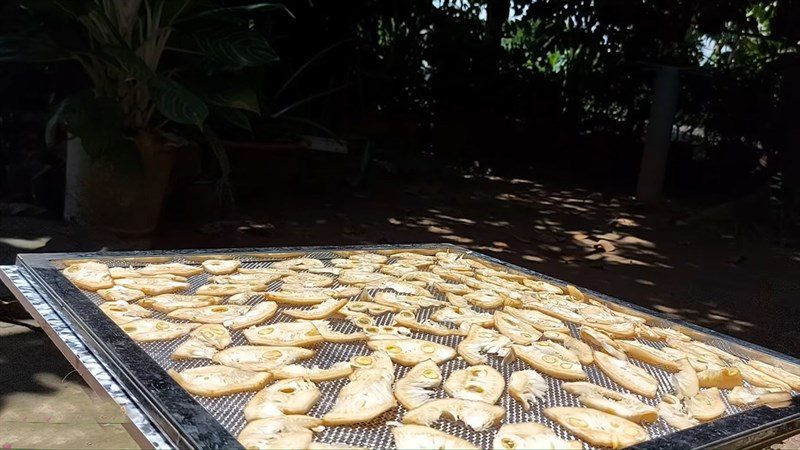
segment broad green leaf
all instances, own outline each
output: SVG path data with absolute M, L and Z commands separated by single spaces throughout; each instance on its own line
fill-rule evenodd
M 175 81 L 162 77 L 152 79 L 150 85 L 152 92 L 152 98 L 159 112 L 168 119 L 175 122 L 185 124 L 192 124 L 202 128 L 204 122 L 208 115 L 209 111 L 207 106 L 202 99 Z
M 102 53 L 109 58 L 124 71 L 130 74 L 137 79 L 141 81 L 149 81 L 154 75 L 152 71 L 139 56 L 130 49 L 124 47 L 110 46 L 106 46 L 102 48 Z
M 233 87 L 222 90 L 213 91 L 209 90 L 202 93 L 202 97 L 207 103 L 220 106 L 250 111 L 256 113 L 260 113 L 259 101 L 256 92 L 252 89 L 244 87 Z
M 212 110 L 211 116 L 221 121 L 232 125 L 238 128 L 243 129 L 252 133 L 252 128 L 247 114 L 241 110 L 229 108 L 222 108 L 214 107 Z
M 265 38 L 258 33 L 250 31 L 234 31 L 223 29 L 209 30 L 195 34 L 195 41 L 199 50 L 209 57 L 212 61 L 237 68 L 261 66 L 278 60 L 278 56 L 272 49 Z
M 218 20 L 225 20 L 226 17 L 238 14 L 245 14 L 255 12 L 265 12 L 275 10 L 283 11 L 293 18 L 295 17 L 288 8 L 283 4 L 271 3 L 255 3 L 255 4 L 208 9 L 181 19 L 181 21 L 187 21 L 191 20 L 212 18 Z

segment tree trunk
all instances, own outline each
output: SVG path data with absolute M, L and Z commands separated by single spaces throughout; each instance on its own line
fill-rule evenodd
M 655 202 L 661 199 L 665 176 L 668 152 L 671 139 L 672 129 L 679 91 L 679 73 L 677 68 L 664 66 L 658 71 L 654 84 L 654 93 L 650 113 L 642 159 L 638 178 L 637 191 L 637 196 L 640 201 L 649 202 Z
M 499 51 L 502 37 L 502 29 L 508 18 L 511 4 L 509 0 L 487 0 L 487 12 L 485 42 L 492 51 Z

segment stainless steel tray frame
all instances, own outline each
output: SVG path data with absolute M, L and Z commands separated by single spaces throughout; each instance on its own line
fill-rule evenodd
M 567 285 L 564 281 L 454 245 L 453 244 L 424 244 L 326 247 L 248 248 L 231 249 L 64 253 L 19 254 L 16 262 L 24 276 L 34 279 L 45 298 L 70 324 L 86 343 L 107 365 L 128 392 L 135 398 L 157 426 L 180 448 L 242 448 L 235 438 L 202 406 L 174 382 L 162 368 L 98 309 L 94 303 L 60 273 L 64 260 L 95 259 L 131 259 L 138 263 L 162 261 L 171 258 L 202 259 L 222 255 L 287 257 L 319 252 L 370 251 L 376 252 L 412 250 L 457 252 L 562 286 Z M 800 398 L 795 397 L 789 406 L 781 408 L 757 407 L 688 429 L 653 439 L 633 447 L 639 449 L 759 448 L 782 439 L 800 429 Z M 796 374 L 800 374 L 800 360 L 690 323 L 669 318 L 662 314 L 585 288 L 579 288 L 584 292 L 606 302 L 622 311 L 645 315 L 656 325 L 673 327 L 697 339 L 735 352 L 746 357 L 780 365 Z

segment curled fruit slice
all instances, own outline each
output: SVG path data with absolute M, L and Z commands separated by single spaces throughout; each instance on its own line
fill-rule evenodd
M 411 273 L 418 271 L 417 266 L 412 264 L 395 262 L 395 263 L 382 266 L 380 269 L 380 272 L 386 274 L 398 277 L 402 277 L 404 274 Z
M 263 291 L 267 287 L 264 285 L 242 284 L 207 284 L 199 287 L 196 291 L 196 295 L 229 296 L 244 293 L 249 293 L 253 291 Z
M 480 308 L 487 309 L 493 309 L 502 306 L 504 302 L 504 297 L 492 290 L 481 289 L 483 290 L 478 290 L 463 296 L 468 302 Z
M 549 292 L 559 294 L 563 293 L 563 289 L 557 286 L 540 280 L 524 279 L 523 284 L 534 291 L 541 292 Z
M 341 314 L 348 317 L 350 316 L 364 314 L 375 315 L 379 315 L 391 312 L 393 312 L 393 308 L 375 303 L 366 301 L 350 301 L 338 311 Z
M 660 350 L 677 360 L 683 359 L 687 359 L 694 370 L 698 372 L 713 368 L 718 368 L 722 367 L 722 362 L 715 358 L 714 360 L 709 360 L 698 356 L 692 353 L 685 352 L 671 347 L 665 347 Z
M 190 336 L 197 339 L 207 345 L 220 350 L 231 344 L 232 340 L 231 336 L 227 329 L 223 326 L 218 324 L 208 324 L 200 326 L 191 332 Z
M 734 365 L 740 372 L 744 380 L 745 381 L 754 386 L 772 388 L 779 388 L 785 391 L 791 391 L 791 387 L 786 383 L 754 368 L 753 366 L 739 362 Z
M 157 319 L 145 318 L 129 322 L 121 325 L 122 330 L 128 334 L 133 339 L 139 342 L 146 342 L 175 339 L 185 335 L 195 328 L 200 324 L 186 323 L 175 323 Z
M 333 278 L 324 275 L 309 273 L 298 273 L 300 274 L 291 275 L 284 277 L 282 280 L 284 284 L 295 285 L 305 288 L 314 288 L 327 287 L 333 285 Z
M 648 439 L 648 435 L 642 427 L 626 419 L 590 408 L 557 407 L 544 409 L 545 416 L 556 422 L 575 435 L 592 445 L 607 447 L 616 449 L 630 446 Z
M 453 348 L 436 343 L 417 339 L 380 339 L 378 340 L 369 340 L 366 345 L 371 349 L 376 351 L 381 350 L 387 352 L 393 361 L 404 366 L 413 366 L 425 360 L 430 359 L 438 364 L 451 359 L 457 354 Z
M 390 292 L 377 292 L 374 297 L 374 301 L 379 304 L 393 308 L 395 312 L 402 310 L 410 310 L 414 311 L 423 308 L 433 306 L 439 306 L 443 304 L 443 302 L 427 296 L 405 295 L 400 295 Z
M 137 289 L 133 289 L 118 285 L 115 285 L 110 288 L 97 290 L 97 294 L 105 301 L 109 302 L 114 301 L 120 301 L 131 302 L 145 297 L 145 293 Z
M 468 441 L 435 429 L 426 426 L 414 425 L 405 425 L 392 428 L 392 432 L 394 439 L 395 447 L 399 449 L 442 450 L 479 450 L 479 448 Z
M 230 274 L 236 271 L 241 265 L 241 261 L 237 260 L 207 260 L 202 262 L 202 266 L 205 271 L 213 275 L 223 275 Z
M 291 379 L 279 380 L 258 392 L 244 407 L 244 414 L 247 421 L 279 416 L 283 414 L 306 414 L 318 400 L 321 394 L 320 390 L 313 382 L 299 378 Z
M 455 283 L 438 282 L 433 284 L 434 288 L 438 291 L 444 293 L 449 293 L 457 295 L 469 294 L 473 290 L 466 285 Z
M 667 424 L 680 430 L 690 428 L 699 424 L 699 421 L 693 417 L 686 409 L 679 398 L 673 395 L 665 394 L 657 407 L 660 417 L 664 419 Z
M 687 358 L 684 358 L 676 361 L 680 368 L 680 369 L 677 373 L 673 375 L 673 382 L 678 398 L 688 398 L 697 395 L 699 392 L 700 383 L 696 372 Z
M 730 389 L 743 384 L 743 378 L 739 369 L 730 367 L 722 367 L 718 368 L 710 368 L 696 373 L 699 381 L 699 386 L 705 388 L 714 387 L 724 389 Z
M 315 320 L 328 318 L 344 306 L 349 301 L 345 298 L 339 299 L 330 298 L 307 309 L 287 309 L 283 311 L 283 313 L 292 317 L 308 320 Z
M 251 307 L 243 314 L 223 322 L 225 326 L 229 327 L 233 330 L 237 330 L 259 324 L 267 320 L 273 316 L 277 310 L 277 305 L 273 302 L 265 301 L 257 304 Z
M 190 338 L 176 348 L 170 357 L 173 360 L 205 359 L 211 359 L 217 351 L 215 348 L 209 346 L 197 339 Z
M 102 303 L 99 307 L 100 310 L 106 314 L 112 321 L 119 325 L 131 322 L 146 317 L 152 316 L 152 312 L 138 305 L 128 303 L 124 301 Z
M 670 328 L 655 327 L 651 327 L 653 331 L 660 335 L 664 339 L 670 339 L 687 342 L 692 341 L 692 338 L 677 330 Z
M 543 338 L 559 343 L 572 352 L 582 364 L 587 365 L 593 363 L 593 353 L 590 346 L 578 339 L 574 338 L 569 334 L 550 331 L 544 333 Z
M 776 388 L 750 387 L 735 386 L 728 396 L 728 401 L 733 405 L 745 407 L 764 405 L 780 404 L 786 402 L 791 401 L 792 397 L 792 393 Z
M 203 273 L 203 269 L 198 266 L 189 265 L 181 263 L 168 263 L 164 264 L 152 264 L 138 269 L 139 273 L 146 276 L 154 276 L 166 274 L 176 275 L 186 277 Z
M 721 396 L 717 388 L 710 388 L 708 389 L 702 389 L 697 395 L 685 399 L 687 409 L 693 417 L 701 421 L 709 421 L 721 416 L 725 413 L 725 406 Z
M 505 416 L 505 408 L 496 405 L 475 401 L 447 398 L 449 399 L 439 399 L 428 402 L 417 408 L 408 411 L 401 421 L 406 424 L 429 425 L 438 420 L 445 418 L 463 422 L 475 431 L 484 431 L 499 424 Z
M 333 406 L 323 417 L 323 424 L 328 425 L 344 425 L 368 421 L 395 407 L 397 403 L 392 390 L 392 386 L 394 382 L 394 367 L 386 353 L 382 352 L 377 352 L 370 356 L 362 356 L 353 358 L 357 368 L 350 376 L 350 382 L 340 390 Z
M 580 363 L 576 356 L 567 349 L 556 343 L 548 341 L 534 342 L 529 346 L 511 345 L 516 356 L 535 369 L 550 376 L 564 380 L 582 380 L 587 378 L 587 375 L 582 368 Z
M 626 353 L 630 357 L 661 368 L 671 372 L 676 372 L 681 369 L 672 356 L 658 349 L 636 341 L 619 340 L 618 343 Z
M 660 341 L 664 339 L 664 338 L 649 326 L 643 323 L 636 323 L 635 326 L 635 331 L 637 337 L 653 341 Z
M 367 339 L 367 334 L 363 332 L 345 333 L 332 330 L 330 324 L 327 320 L 312 320 L 311 322 L 316 328 L 322 336 L 323 339 L 327 342 L 343 343 L 359 341 Z
M 246 449 L 283 449 L 308 448 L 313 439 L 313 433 L 311 429 L 320 426 L 321 420 L 316 418 L 302 415 L 287 415 L 255 420 L 247 424 L 236 438 Z
M 407 409 L 413 409 L 431 400 L 431 389 L 440 385 L 442 381 L 442 374 L 437 364 L 431 360 L 427 360 L 418 364 L 409 370 L 406 376 L 397 381 L 395 391 L 395 396 L 400 403 Z
M 656 379 L 643 369 L 629 362 L 620 359 L 614 358 L 602 352 L 596 351 L 594 355 L 596 365 L 611 379 L 623 387 L 633 392 L 647 397 L 654 398 L 658 388 L 658 383 Z
M 394 318 L 397 324 L 415 330 L 439 336 L 459 335 L 463 334 L 460 330 L 449 328 L 437 322 L 427 319 L 422 322 L 418 321 L 413 311 L 409 310 L 403 310 L 396 314 Z
M 444 390 L 452 397 L 461 399 L 481 401 L 486 403 L 493 404 L 497 402 L 504 391 L 505 383 L 503 376 L 496 370 L 490 366 L 486 365 L 478 365 L 464 369 L 453 371 L 443 385 Z
M 565 333 L 569 333 L 569 328 L 560 320 L 535 310 L 519 309 L 509 306 L 507 306 L 502 310 L 521 320 L 526 322 L 535 328 L 542 332 L 549 331 L 553 331 Z
M 530 422 L 524 422 L 522 423 L 506 424 L 502 426 L 495 436 L 493 442 L 493 448 L 496 449 L 522 450 L 527 449 L 555 449 L 578 450 L 583 448 L 582 442 L 575 440 L 565 440 L 559 437 L 549 428 L 538 423 Z
M 244 330 L 243 333 L 248 341 L 253 344 L 263 345 L 290 346 L 296 346 L 305 347 L 315 345 L 324 341 L 320 333 L 312 323 L 308 322 L 281 322 L 269 325 L 249 328 Z
M 492 327 L 494 323 L 494 319 L 491 314 L 478 312 L 466 307 L 451 306 L 447 306 L 437 310 L 431 315 L 431 319 L 440 322 L 447 322 L 459 325 L 464 323 L 477 324 L 486 327 Z
M 263 372 L 253 372 L 220 365 L 213 365 L 187 369 L 181 372 L 169 368 L 168 372 L 173 379 L 187 391 L 196 395 L 214 397 L 261 389 L 271 378 L 269 373 Z
M 585 406 L 615 415 L 626 419 L 636 423 L 645 422 L 651 423 L 656 421 L 658 417 L 658 412 L 655 408 L 640 401 L 636 396 L 615 391 L 587 382 L 570 382 L 562 384 L 562 388 L 571 394 L 578 396 L 578 400 Z
M 800 392 L 800 377 L 781 368 L 755 360 L 750 360 L 747 364 L 759 371 L 772 377 L 780 380 L 786 383 L 793 389 Z
M 368 283 L 367 283 L 365 287 L 371 289 L 388 289 L 404 295 L 426 296 L 428 297 L 432 294 L 426 289 L 413 283 L 402 281 L 398 281 L 394 279 L 386 279 Z
M 582 323 L 603 332 L 616 339 L 633 339 L 636 335 L 635 327 L 633 323 L 624 321 L 610 323 L 600 320 L 598 320 L 591 316 L 589 316 L 584 319 Z
M 273 262 L 269 268 L 272 269 L 281 269 L 304 270 L 315 268 L 324 267 L 324 264 L 319 259 L 309 258 L 294 258 L 285 260 Z
M 517 344 L 526 345 L 539 339 L 543 334 L 529 323 L 523 321 L 504 311 L 494 311 L 494 322 L 495 328 L 510 339 Z
M 154 310 L 165 313 L 169 313 L 178 309 L 187 308 L 196 308 L 219 304 L 220 298 L 213 296 L 190 295 L 170 294 L 163 294 L 146 298 L 140 302 L 141 305 Z
M 321 368 L 318 366 L 307 367 L 296 364 L 284 365 L 273 367 L 270 371 L 276 379 L 303 378 L 315 382 L 329 381 L 346 377 L 353 372 L 353 368 L 349 362 L 338 362 L 327 368 Z
M 255 371 L 268 371 L 276 367 L 294 363 L 299 360 L 303 360 L 313 357 L 315 353 L 313 350 L 298 347 L 284 346 L 276 346 L 272 347 L 262 346 L 236 346 L 221 351 L 213 356 L 213 361 L 219 364 L 244 370 Z
M 196 308 L 183 308 L 175 310 L 167 314 L 168 318 L 192 321 L 201 323 L 220 324 L 226 321 L 230 320 L 243 314 L 250 310 L 250 306 L 240 305 L 213 305 L 209 306 Z
M 267 299 L 283 304 L 300 305 L 312 305 L 320 303 L 330 299 L 330 296 L 319 290 L 298 290 L 294 291 L 286 290 L 274 292 L 265 292 L 264 295 Z
M 521 403 L 525 411 L 529 410 L 531 404 L 536 404 L 538 400 L 544 398 L 548 389 L 548 384 L 540 374 L 533 370 L 524 370 L 513 372 L 510 377 L 508 384 L 508 392 L 514 399 Z
M 495 354 L 505 359 L 511 355 L 511 349 L 512 341 L 507 337 L 493 330 L 486 329 L 477 324 L 473 324 L 469 329 L 467 336 L 457 346 L 458 352 L 470 365 L 485 364 L 488 360 L 486 354 Z
M 416 260 L 430 264 L 431 264 L 435 261 L 435 257 L 428 254 L 409 251 L 401 251 L 403 252 L 392 253 L 390 256 L 397 259 L 404 260 Z
M 154 277 L 135 277 L 131 278 L 122 278 L 114 279 L 114 284 L 144 292 L 147 295 L 156 295 L 179 292 L 190 288 L 189 282 L 174 281 L 168 278 Z
M 561 302 L 540 301 L 538 302 L 526 302 L 525 306 L 539 311 L 549 316 L 565 321 L 580 324 L 584 322 L 584 317 L 573 309 L 575 308 L 568 308 L 567 303 Z

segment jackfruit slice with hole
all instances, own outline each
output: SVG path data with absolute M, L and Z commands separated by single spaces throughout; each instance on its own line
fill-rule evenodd
M 591 408 L 556 407 L 544 409 L 545 416 L 553 420 L 573 434 L 592 445 L 617 449 L 631 446 L 649 439 L 647 432 L 641 426 L 626 419 Z
M 493 404 L 497 402 L 502 395 L 505 387 L 505 381 L 502 375 L 496 370 L 490 366 L 486 365 L 477 365 L 463 369 L 452 371 L 442 387 L 451 397 L 460 399 L 480 401 L 486 403 Z
M 476 431 L 484 431 L 500 424 L 506 412 L 504 407 L 481 402 L 461 399 L 448 398 L 446 399 L 438 399 L 428 402 L 417 408 L 408 411 L 402 419 L 403 423 L 427 426 L 441 419 L 446 419 L 464 422 L 469 427 Z
M 468 441 L 433 428 L 427 426 L 413 425 L 403 425 L 392 428 L 395 447 L 399 449 L 440 450 L 479 450 L 480 448 Z
M 577 440 L 566 440 L 559 437 L 547 426 L 533 422 L 523 422 L 519 423 L 506 424 L 501 427 L 495 435 L 492 448 L 505 450 L 546 449 L 555 449 L 578 450 L 583 449 L 583 444 Z
M 395 396 L 400 403 L 407 409 L 413 409 L 431 400 L 432 389 L 442 384 L 442 374 L 437 364 L 431 360 L 426 360 L 412 367 L 404 377 L 397 380 L 395 391 Z
M 639 400 L 636 396 L 615 391 L 587 382 L 569 382 L 562 384 L 562 388 L 569 393 L 577 396 L 579 401 L 585 406 L 618 416 L 636 423 L 646 422 L 651 423 L 657 421 L 658 413 L 655 408 Z

